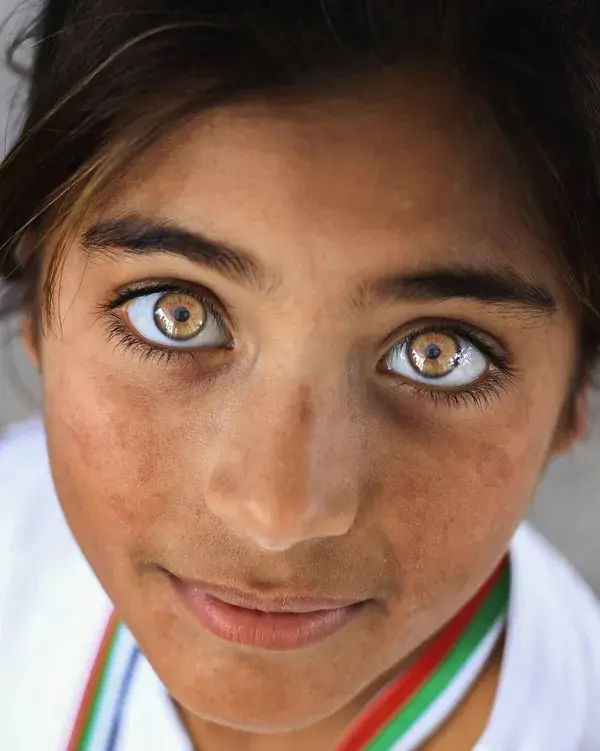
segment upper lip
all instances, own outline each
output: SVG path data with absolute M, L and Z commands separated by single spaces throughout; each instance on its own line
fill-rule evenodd
M 176 585 L 190 589 L 196 589 L 223 602 L 237 607 L 269 613 L 309 613 L 319 611 L 340 609 L 365 602 L 365 598 L 336 598 L 318 599 L 311 596 L 300 596 L 283 592 L 273 593 L 266 593 L 245 591 L 207 584 L 203 582 L 183 580 L 175 576 L 174 578 Z

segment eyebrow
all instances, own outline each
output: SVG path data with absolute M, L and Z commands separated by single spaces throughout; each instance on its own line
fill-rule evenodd
M 456 298 L 471 299 L 490 305 L 508 305 L 530 312 L 553 314 L 557 308 L 556 300 L 547 288 L 531 283 L 510 268 L 481 268 L 466 266 L 433 269 L 422 272 L 384 276 L 361 285 L 354 300 L 361 309 L 373 301 L 388 302 L 439 300 Z M 83 238 L 83 246 L 90 256 L 97 254 L 113 256 L 119 252 L 139 256 L 161 253 L 180 256 L 239 282 L 258 287 L 266 286 L 267 275 L 264 269 L 249 253 L 178 226 L 170 221 L 156 221 L 135 215 L 101 221 L 85 231 Z
M 557 310 L 557 301 L 547 288 L 531 283 L 510 268 L 484 268 L 460 267 L 434 269 L 419 273 L 382 277 L 361 287 L 358 298 L 360 306 L 370 298 L 386 301 L 431 300 L 440 300 L 456 298 L 471 299 L 490 305 L 510 305 L 529 313 L 536 312 L 550 315 Z
M 85 231 L 83 238 L 83 245 L 89 256 L 100 254 L 114 256 L 120 251 L 133 256 L 145 256 L 156 253 L 163 253 L 183 257 L 195 263 L 215 271 L 236 281 L 259 286 L 266 276 L 258 263 L 245 252 L 228 246 L 198 233 L 181 228 L 169 222 L 157 222 L 137 216 L 101 221 Z

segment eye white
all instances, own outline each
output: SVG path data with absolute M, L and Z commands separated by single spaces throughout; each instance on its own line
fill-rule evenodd
M 155 321 L 154 312 L 157 302 L 169 292 L 158 292 L 138 296 L 129 301 L 124 309 L 130 326 L 143 338 L 158 345 L 169 348 L 187 349 L 210 348 L 224 346 L 228 341 L 228 337 L 221 321 L 218 320 L 207 306 L 206 311 L 206 321 L 201 331 L 192 338 L 180 341 L 168 337 L 158 328 Z
M 410 360 L 408 351 L 410 338 L 392 348 L 386 356 L 384 362 L 387 371 L 400 375 L 408 380 L 440 387 L 459 387 L 474 382 L 483 375 L 489 366 L 489 360 L 471 341 L 456 335 L 456 340 L 460 348 L 456 366 L 446 375 L 433 378 L 422 375 L 414 368 Z

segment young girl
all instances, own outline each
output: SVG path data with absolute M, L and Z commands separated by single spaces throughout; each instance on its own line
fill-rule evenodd
M 586 430 L 586 391 L 600 343 L 600 13 L 593 2 L 351 0 L 48 0 L 34 29 L 35 55 L 26 122 L 0 173 L 0 274 L 5 280 L 4 308 L 22 312 L 24 341 L 43 381 L 43 420 L 7 429 L 0 440 L 0 750 L 5 751 L 409 751 L 598 751 L 600 747 L 600 609 L 584 582 L 522 519 L 550 459 L 572 447 Z

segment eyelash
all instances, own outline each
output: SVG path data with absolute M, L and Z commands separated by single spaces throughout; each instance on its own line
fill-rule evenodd
M 489 406 L 494 398 L 498 398 L 507 391 L 509 386 L 518 376 L 518 372 L 511 363 L 509 356 L 503 350 L 487 341 L 473 329 L 467 325 L 457 322 L 451 323 L 439 323 L 420 326 L 405 334 L 396 346 L 402 346 L 405 341 L 418 334 L 437 333 L 445 333 L 466 339 L 484 354 L 494 366 L 496 371 L 487 374 L 486 381 L 462 388 L 450 389 L 440 389 L 424 388 L 417 382 L 410 382 L 410 388 L 412 392 L 440 403 L 445 403 L 451 406 L 467 406 L 474 405 L 481 408 Z
M 201 300 L 219 324 L 228 330 L 223 314 L 210 293 L 202 287 L 178 283 L 160 282 L 162 283 L 133 285 L 125 288 L 110 300 L 98 306 L 99 317 L 107 317 L 106 328 L 108 340 L 129 353 L 133 353 L 144 362 L 154 362 L 165 365 L 175 358 L 198 356 L 195 349 L 172 349 L 156 345 L 139 338 L 126 327 L 115 311 L 129 301 L 138 297 L 155 293 L 172 293 L 189 295 Z M 416 382 L 409 383 L 411 391 L 421 397 L 456 407 L 474 405 L 481 408 L 488 406 L 494 398 L 500 398 L 517 376 L 517 371 L 511 364 L 507 354 L 483 339 L 478 333 L 466 325 L 457 322 L 450 324 L 437 323 L 419 327 L 406 334 L 397 346 L 402 346 L 403 342 L 417 334 L 440 332 L 461 336 L 479 349 L 493 364 L 497 371 L 488 374 L 485 382 L 452 390 L 424 388 Z
M 197 356 L 197 351 L 193 349 L 178 349 L 159 346 L 138 337 L 126 327 L 115 311 L 133 299 L 156 293 L 171 293 L 191 296 L 201 301 L 224 330 L 229 330 L 222 313 L 209 292 L 200 286 L 178 283 L 160 282 L 162 283 L 133 285 L 123 289 L 113 298 L 97 307 L 100 318 L 108 316 L 106 323 L 106 331 L 109 342 L 115 342 L 117 346 L 126 352 L 136 354 L 144 363 L 151 362 L 166 365 L 176 358 Z
M 444 403 L 450 406 L 474 406 L 484 408 L 490 405 L 494 398 L 498 398 L 508 390 L 509 383 L 515 378 L 513 373 L 491 373 L 484 382 L 459 390 L 424 389 L 417 384 L 411 384 L 411 390 L 421 396 L 432 400 L 438 403 Z

